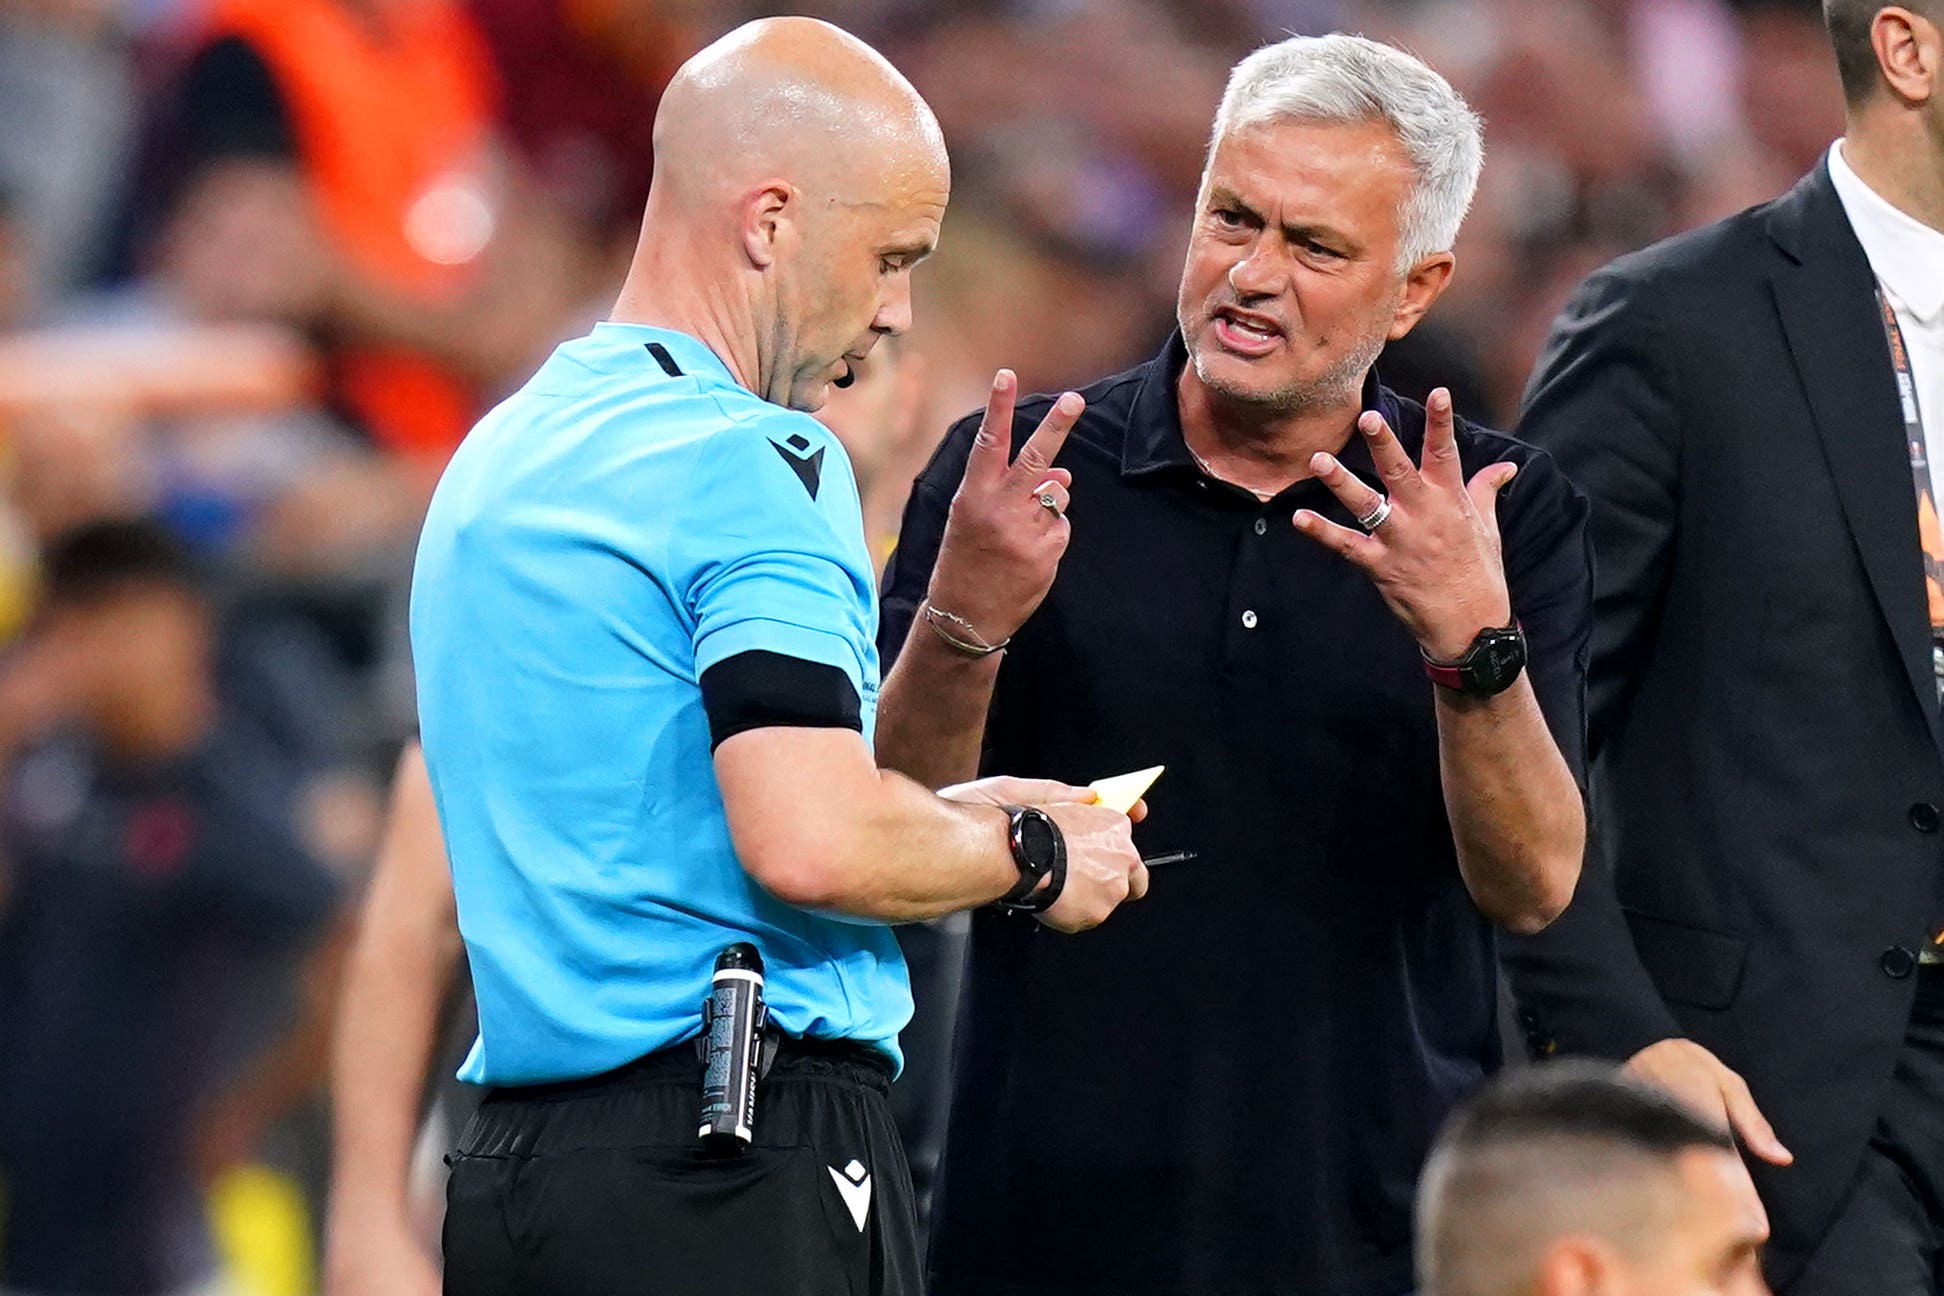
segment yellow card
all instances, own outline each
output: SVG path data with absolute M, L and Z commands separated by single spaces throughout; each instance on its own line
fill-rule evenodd
M 1098 794 L 1099 804 L 1107 806 L 1124 814 L 1130 811 L 1165 770 L 1165 766 L 1158 765 L 1129 773 L 1098 779 L 1088 785 Z

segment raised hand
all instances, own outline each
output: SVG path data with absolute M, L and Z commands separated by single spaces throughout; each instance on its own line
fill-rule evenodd
M 961 484 L 954 498 L 927 597 L 933 609 L 950 614 L 957 636 L 990 644 L 1002 643 L 1023 625 L 1047 594 L 1071 535 L 1066 516 L 1072 475 L 1051 465 L 1086 405 L 1073 391 L 1061 396 L 1014 459 L 1010 455 L 1017 378 L 1003 368 L 995 377 L 986 410 L 969 454 Z
M 1298 510 L 1292 519 L 1296 528 L 1366 571 L 1388 604 L 1432 658 L 1451 661 L 1464 653 L 1481 629 L 1508 625 L 1512 619 L 1495 512 L 1497 495 L 1516 473 L 1516 465 L 1500 462 L 1481 469 L 1468 483 L 1463 479 L 1449 391 L 1439 388 L 1428 399 L 1422 469 L 1412 461 L 1380 414 L 1366 411 L 1357 423 L 1384 486 L 1384 494 L 1372 489 L 1329 454 L 1318 453 L 1310 463 L 1317 476 L 1357 519 L 1374 519 L 1367 532 L 1339 526 L 1310 510 Z

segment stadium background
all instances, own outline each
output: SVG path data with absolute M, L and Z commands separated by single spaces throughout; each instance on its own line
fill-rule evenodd
M 275 15 L 321 14 L 354 0 L 0 0 L 0 642 L 17 637 L 32 615 L 43 546 L 78 523 L 106 517 L 159 520 L 201 557 L 225 627 L 217 689 L 267 736 L 278 767 L 248 773 L 298 787 L 290 827 L 337 881 L 338 913 L 253 965 L 256 979 L 176 1009 L 224 1036 L 226 1059 L 183 1115 L 239 1290 L 269 1296 L 313 1290 L 315 1229 L 330 1156 L 323 1110 L 324 1038 L 349 914 L 371 859 L 391 759 L 414 725 L 401 611 L 417 518 L 453 434 L 453 407 L 405 382 L 372 396 L 358 366 L 403 351 L 464 402 L 486 402 L 517 385 L 552 344 L 601 317 L 626 261 L 647 180 L 656 88 L 685 56 L 736 23 L 776 9 L 700 0 L 355 0 L 414 26 L 413 55 L 465 84 L 448 113 L 378 112 L 319 157 L 265 125 L 261 105 L 202 59 L 212 38 Z M 918 273 L 918 325 L 825 412 L 857 461 L 873 543 L 888 553 L 909 480 L 949 420 L 979 404 L 995 367 L 1015 367 L 1027 391 L 1080 384 L 1149 356 L 1166 334 L 1202 149 L 1227 67 L 1284 31 L 1356 30 L 1408 46 L 1446 74 L 1488 121 L 1485 181 L 1459 244 L 1456 282 L 1424 327 L 1380 364 L 1389 382 L 1414 396 L 1444 382 L 1466 415 L 1507 427 L 1548 322 L 1578 279 L 1611 256 L 1781 193 L 1841 130 L 1841 96 L 1813 0 L 1021 0 L 854 0 L 797 6 L 868 38 L 909 74 L 937 111 L 953 155 L 954 191 L 940 252 Z M 424 177 L 398 249 L 372 235 L 374 194 L 343 174 L 370 157 L 418 158 Z M 295 42 L 266 61 L 279 78 L 387 76 L 323 42 Z M 43 789 L 2 770 L 6 806 L 31 818 Z M 0 730 L 31 699 L 0 664 Z M 9 903 L 8 862 L 0 856 L 0 933 Z

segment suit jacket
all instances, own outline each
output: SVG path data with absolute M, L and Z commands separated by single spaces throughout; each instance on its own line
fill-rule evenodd
M 1663 1037 L 1689 1036 L 1741 1072 L 1797 1161 L 1793 1168 L 1754 1167 L 1774 1227 L 1770 1274 L 1784 1282 L 1811 1254 L 1856 1170 L 1886 1094 L 1912 1002 L 1915 954 L 1944 912 L 1938 806 L 1944 805 L 1944 763 L 1910 462 L 1870 268 L 1823 166 L 1780 200 L 1621 259 L 1589 278 L 1558 320 L 1527 393 L 1521 436 L 1548 450 L 1593 499 L 1595 625 L 1588 694 L 1591 824 L 1588 867 L 1569 912 L 1537 938 L 1507 940 L 1504 955 L 1532 1050 L 1623 1057 Z

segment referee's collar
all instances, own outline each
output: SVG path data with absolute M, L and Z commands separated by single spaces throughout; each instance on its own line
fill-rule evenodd
M 669 358 L 683 375 L 709 379 L 747 390 L 734 376 L 725 362 L 700 340 L 680 331 L 632 322 L 604 321 L 595 324 L 593 332 L 599 338 L 633 344 L 639 347 L 651 364 L 666 366 L 654 352 L 657 347 Z

